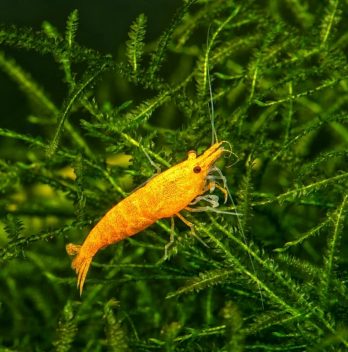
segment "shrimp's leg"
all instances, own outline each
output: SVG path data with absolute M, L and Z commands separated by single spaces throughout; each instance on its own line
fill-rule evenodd
M 164 261 L 168 259 L 168 249 L 173 245 L 174 241 L 174 217 L 171 217 L 171 225 L 170 236 L 170 240 L 165 246 L 164 256 L 162 260 Z
M 210 248 L 209 247 L 201 238 L 199 238 L 194 229 L 194 224 L 186 219 L 186 218 L 179 213 L 175 214 L 179 217 L 179 219 L 183 221 L 190 229 L 191 234 L 206 247 Z M 189 210 L 186 208 L 185 208 L 185 209 Z
M 219 200 L 218 196 L 214 195 L 206 195 L 204 196 L 200 196 L 196 197 L 194 201 L 193 201 L 188 205 L 193 205 L 203 200 L 211 204 L 212 207 L 215 208 L 219 206 Z M 191 208 L 187 209 L 190 210 Z
M 225 204 L 229 196 L 229 199 L 230 197 L 232 203 L 234 203 L 231 195 L 228 188 L 227 181 L 226 177 L 222 174 L 222 172 L 217 166 L 213 166 L 210 170 L 207 177 L 207 180 L 214 180 L 211 182 L 216 182 L 216 180 L 221 180 L 223 184 L 223 187 L 216 185 L 225 195 Z M 216 172 L 219 175 L 214 175 L 212 174 Z
M 228 197 L 228 191 L 224 188 L 223 187 L 216 183 L 215 186 L 217 188 L 224 194 L 224 205 L 227 201 Z
M 193 208 L 189 207 L 186 207 L 185 210 L 192 212 L 204 212 L 209 211 L 217 213 L 231 215 L 235 216 L 239 216 L 243 215 L 235 211 L 228 211 L 216 209 L 216 207 L 208 206 L 203 206 L 201 207 L 197 207 Z
M 171 217 L 171 225 L 170 234 L 170 238 L 169 242 L 165 245 L 164 250 L 164 254 L 160 260 L 156 263 L 156 265 L 160 265 L 170 257 L 170 254 L 168 254 L 170 247 L 173 245 L 175 237 L 174 217 Z
M 224 205 L 227 201 L 228 197 L 228 192 L 225 187 L 220 186 L 214 179 L 216 178 L 214 176 L 210 176 L 209 179 L 213 179 L 213 181 L 210 181 L 206 186 L 203 192 L 204 193 L 208 191 L 212 192 L 215 188 L 219 189 L 224 195 Z
M 179 213 L 175 214 L 177 215 L 179 219 L 185 223 L 189 228 L 190 226 L 190 229 L 193 229 L 194 228 L 194 224 L 186 219 L 186 218 Z

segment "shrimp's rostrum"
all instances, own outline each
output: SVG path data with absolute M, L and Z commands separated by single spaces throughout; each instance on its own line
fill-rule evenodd
M 224 152 L 224 148 L 220 145 L 224 142 L 217 142 L 198 157 L 195 152 L 189 152 L 187 160 L 177 164 L 149 180 L 143 187 L 139 188 L 108 211 L 90 232 L 82 245 L 67 244 L 66 249 L 69 255 L 76 255 L 72 263 L 72 267 L 76 272 L 78 277 L 77 282 L 81 295 L 89 267 L 95 254 L 102 248 L 136 234 L 160 219 L 174 216 L 184 209 L 197 197 L 208 191 L 211 187 L 211 183 L 207 181 L 207 176 L 214 163 Z

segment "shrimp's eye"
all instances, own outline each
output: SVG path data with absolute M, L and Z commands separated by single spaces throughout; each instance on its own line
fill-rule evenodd
M 201 167 L 197 165 L 197 166 L 194 167 L 193 170 L 194 173 L 200 173 L 201 171 Z

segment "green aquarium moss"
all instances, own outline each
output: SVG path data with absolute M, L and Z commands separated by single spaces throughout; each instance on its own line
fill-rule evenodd
M 348 140 L 348 3 L 342 0 L 245 0 L 185 0 L 178 4 L 162 33 L 153 39 L 148 32 L 154 17 L 140 11 L 127 26 L 128 38 L 108 53 L 79 42 L 79 32 L 88 25 L 78 8 L 56 24 L 43 18 L 41 27 L 4 24 L 0 26 L 0 91 L 12 90 L 21 98 L 12 104 L 16 113 L 0 112 L 0 351 L 12 352 L 33 351 L 256 352 L 271 351 L 291 352 L 348 351 L 348 294 L 347 290 L 348 254 L 347 222 Z M 154 163 L 163 170 L 185 159 L 189 150 L 203 151 L 211 145 L 215 133 L 232 150 L 216 163 L 224 175 L 231 196 L 224 205 L 224 194 L 218 188 L 214 192 L 220 199 L 219 212 L 182 212 L 195 226 L 196 236 L 176 217 L 174 241 L 164 259 L 164 250 L 171 237 L 171 219 L 162 219 L 135 236 L 101 250 L 94 258 L 81 298 L 76 287 L 76 277 L 65 249 L 67 243 L 82 243 L 94 224 L 115 204 L 157 173 Z M 0 98 L 1 106 L 7 105 L 3 94 Z M 207 206 L 203 199 L 197 206 Z

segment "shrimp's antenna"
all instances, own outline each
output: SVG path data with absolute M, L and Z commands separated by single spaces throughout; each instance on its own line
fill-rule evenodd
M 229 148 L 227 149 L 224 148 L 224 152 L 228 154 L 229 154 L 228 159 L 232 154 L 236 159 L 233 163 L 226 166 L 226 168 L 229 168 L 233 166 L 237 163 L 238 163 L 240 159 L 238 155 L 232 151 L 232 146 L 230 142 L 225 140 L 220 143 L 224 143 L 227 144 Z
M 225 189 L 233 207 L 235 209 L 234 212 L 237 218 L 238 227 L 239 229 L 244 243 L 247 244 L 247 240 L 240 218 L 239 214 L 240 215 L 237 211 L 237 208 L 228 186 L 226 178 L 222 173 L 222 172 L 218 167 L 214 166 L 212 170 L 218 172 L 219 176 L 223 183 L 224 189 Z M 263 295 L 259 283 L 257 283 L 262 307 L 263 311 L 264 309 L 264 302 Z M 253 273 L 256 273 L 254 262 L 252 257 L 251 256 L 250 252 L 248 252 L 248 256 L 252 267 Z
M 213 95 L 210 74 L 209 64 L 210 40 L 210 32 L 211 24 L 208 28 L 206 45 L 207 49 L 206 56 L 206 65 L 208 86 L 209 90 L 210 104 L 208 103 L 210 115 L 212 132 L 212 145 L 218 141 L 217 134 L 215 128 L 215 115 Z M 240 230 L 242 238 L 245 244 L 247 243 L 245 232 L 237 210 L 236 205 L 230 192 L 226 182 L 226 178 L 222 174 L 220 169 L 216 168 L 220 176 L 224 180 L 224 185 L 226 189 L 229 198 L 234 208 L 237 219 L 238 226 Z M 221 30 L 225 24 L 237 14 L 239 10 L 238 6 L 232 15 L 224 22 L 217 32 Z M 264 301 L 262 291 L 259 283 L 257 283 L 258 289 L 259 291 L 262 308 L 264 311 Z M 253 271 L 256 275 L 255 264 L 249 251 L 248 254 L 251 264 Z M 232 156 L 232 147 L 230 153 Z M 213 37 L 214 40 L 214 34 Z
M 207 78 L 209 91 L 209 95 L 210 99 L 208 103 L 211 123 L 212 135 L 212 145 L 219 141 L 218 140 L 218 139 L 215 127 L 215 117 L 214 102 L 213 97 L 211 80 L 210 75 L 209 61 L 209 57 L 207 59 Z M 209 45 L 210 29 L 211 25 L 209 25 L 207 35 L 207 40 L 206 45 L 208 51 Z M 208 54 L 209 55 L 209 51 Z
M 246 236 L 244 230 L 239 216 L 237 215 L 237 220 L 238 226 L 240 230 L 244 243 L 247 244 Z M 236 205 L 232 196 L 230 192 L 228 187 L 226 187 L 226 191 L 236 213 L 237 214 L 238 214 L 237 210 Z M 264 301 L 262 291 L 259 283 L 257 283 L 258 288 L 261 302 L 262 308 L 264 311 Z M 251 264 L 253 272 L 254 273 L 256 273 L 254 262 L 251 256 L 250 252 L 248 252 L 248 254 Z

